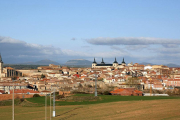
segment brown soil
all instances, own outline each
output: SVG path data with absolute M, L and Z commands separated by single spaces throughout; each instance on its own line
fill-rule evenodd
M 151 119 L 155 120 L 164 119 L 169 119 L 180 120 L 180 100 L 153 100 L 149 101 L 126 101 L 120 102 L 108 103 L 93 105 L 89 105 L 83 106 L 83 107 L 73 111 L 73 110 L 67 113 L 63 114 L 60 114 L 62 115 L 57 118 L 61 120 L 67 119 L 70 120 L 95 120 L 123 120 L 121 119 L 128 120 L 146 120 Z
M 178 99 L 172 99 L 170 100 L 162 100 L 130 101 L 123 101 L 119 102 L 105 103 L 89 105 L 78 105 L 60 106 L 56 106 L 56 117 L 51 119 L 54 120 L 151 120 L 180 120 L 180 100 Z M 27 107 L 15 106 L 15 118 L 19 120 L 41 120 L 45 119 L 45 107 Z M 10 106 L 1 106 L 0 109 L 0 119 L 2 120 L 6 120 L 11 119 L 12 113 L 12 107 Z M 47 107 L 47 119 L 49 119 L 50 115 L 49 107 Z

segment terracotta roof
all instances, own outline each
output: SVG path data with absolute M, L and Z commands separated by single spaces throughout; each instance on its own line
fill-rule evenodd
M 32 93 L 40 93 L 40 92 L 32 90 L 26 89 L 16 89 L 15 88 L 14 93 L 27 93 L 27 92 Z M 10 94 L 12 94 L 13 92 L 13 90 L 10 90 Z
M 5 91 L 1 90 L 0 89 L 0 93 L 5 93 Z
M 14 69 L 10 67 L 6 67 L 6 69 L 10 69 L 12 70 Z

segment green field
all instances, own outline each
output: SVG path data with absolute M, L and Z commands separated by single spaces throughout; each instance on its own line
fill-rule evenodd
M 90 101 L 86 100 L 79 102 L 75 102 L 71 100 L 72 101 L 56 101 L 56 105 L 58 106 L 73 105 L 82 105 L 93 104 L 106 103 L 110 102 L 125 101 L 136 101 L 147 100 L 151 100 L 168 99 L 180 99 L 180 97 L 171 97 L 155 96 L 120 96 L 104 95 L 98 95 L 99 99 L 95 101 Z M 27 98 L 26 100 L 33 103 L 37 103 L 40 106 L 44 106 L 45 102 L 45 97 L 38 97 L 36 98 Z M 77 94 L 73 96 L 83 97 L 90 96 L 94 96 L 94 94 Z M 48 96 L 47 99 L 47 103 L 50 103 L 50 100 Z
M 180 112 L 179 114 L 180 108 L 180 100 L 178 99 L 160 99 L 158 100 L 143 100 L 123 101 L 113 102 L 97 104 L 75 105 L 56 106 L 56 117 L 51 119 L 54 120 L 121 120 L 146 120 L 150 119 L 157 120 L 176 120 L 180 119 Z M 23 107 L 19 105 L 15 107 L 15 120 L 44 120 L 45 118 L 45 107 Z M 10 106 L 0 106 L 0 120 L 8 120 L 12 119 L 12 107 Z M 48 120 L 50 119 L 50 106 L 48 106 L 46 115 L 47 119 Z
M 155 120 L 164 119 L 162 120 L 171 119 L 175 119 L 175 120 L 180 118 L 180 97 L 160 97 L 148 96 L 150 97 L 144 96 L 119 96 L 103 95 L 99 95 L 95 102 L 87 99 L 89 98 L 93 98 L 94 94 L 77 94 L 72 97 L 83 98 L 88 98 L 81 101 L 82 102 L 68 101 L 56 101 L 56 117 L 52 120 L 86 120 L 102 120 L 106 119 L 111 120 L 111 119 L 115 120 L 124 119 L 124 120 L 129 119 L 133 119 L 131 120 L 138 119 L 151 119 Z M 18 100 L 15 100 L 16 105 L 15 106 L 15 120 L 41 120 L 45 119 L 45 97 L 37 97 L 35 98 L 28 98 L 20 104 Z M 0 120 L 8 120 L 12 119 L 12 106 L 11 108 L 12 101 L 1 101 L 0 112 Z M 46 117 L 50 120 L 50 100 L 47 96 L 47 104 L 48 102 Z M 52 112 L 52 106 L 51 109 Z

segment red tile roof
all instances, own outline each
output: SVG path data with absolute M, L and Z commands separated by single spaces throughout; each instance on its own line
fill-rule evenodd
M 32 90 L 26 89 L 15 89 L 14 91 L 15 95 L 17 93 L 29 93 L 27 92 L 32 93 L 40 93 L 40 92 Z M 10 94 L 14 93 L 13 92 L 13 90 L 10 90 Z

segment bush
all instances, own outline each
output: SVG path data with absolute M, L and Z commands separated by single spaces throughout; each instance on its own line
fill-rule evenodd
M 64 95 L 58 95 L 57 94 L 56 99 L 59 99 L 64 98 Z
M 110 92 L 108 91 L 104 91 L 103 95 L 110 95 Z
M 73 94 L 90 94 L 88 93 L 77 90 L 72 91 Z
M 25 102 L 23 101 L 26 99 L 22 98 L 19 100 L 19 103 Z
M 38 94 L 34 94 L 33 97 L 40 97 L 40 95 Z

